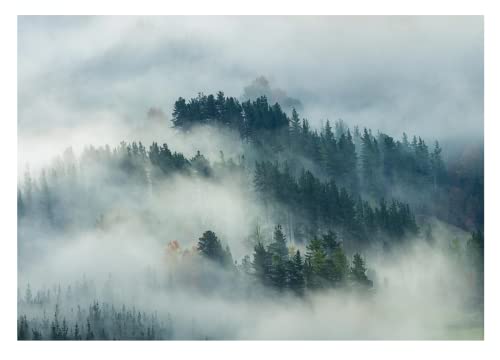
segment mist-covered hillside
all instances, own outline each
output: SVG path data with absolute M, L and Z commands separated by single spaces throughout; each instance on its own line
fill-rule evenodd
M 483 171 L 476 156 L 445 155 L 437 137 L 429 143 L 417 134 L 388 134 L 362 126 L 349 127 L 343 120 L 327 121 L 321 126 L 313 126 L 294 108 L 302 102 L 288 98 L 285 107 L 247 91 L 248 98 L 227 97 L 223 92 L 176 100 L 170 117 L 156 107 L 149 111 L 146 122 L 128 132 L 127 141 L 103 146 L 87 143 L 80 152 L 69 147 L 46 166 L 25 167 L 18 183 L 18 340 L 222 339 L 422 339 L 483 338 Z

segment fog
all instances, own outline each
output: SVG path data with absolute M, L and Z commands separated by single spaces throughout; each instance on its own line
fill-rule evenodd
M 219 90 L 233 96 L 243 95 L 243 88 L 263 74 L 270 80 L 273 88 L 280 89 L 302 102 L 306 116 L 318 124 L 321 120 L 342 118 L 350 124 L 359 124 L 398 134 L 403 132 L 453 138 L 474 137 L 482 139 L 483 89 L 483 18 L 478 16 L 368 17 L 351 17 L 102 17 L 18 17 L 18 33 L 19 127 L 21 133 L 32 130 L 42 131 L 56 127 L 104 121 L 114 117 L 124 121 L 136 121 L 152 106 L 160 107 L 169 115 L 174 100 L 181 96 L 189 98 L 199 92 L 214 93 Z
M 253 186 L 254 165 L 260 154 L 235 131 L 223 127 L 199 126 L 183 131 L 172 127 L 171 114 L 176 99 L 221 91 L 242 101 L 264 95 L 272 102 L 279 102 L 288 115 L 293 106 L 318 129 L 328 120 L 342 119 L 350 126 L 367 127 L 399 137 L 404 132 L 447 144 L 444 159 L 455 153 L 465 168 L 482 156 L 483 120 L 483 17 L 33 17 L 18 17 L 18 189 L 35 204 L 18 221 L 18 315 L 27 314 L 30 323 L 43 327 L 44 318 L 52 319 L 57 304 L 60 318 L 85 326 L 76 309 L 88 309 L 94 301 L 157 315 L 164 323 L 162 339 L 288 339 L 307 340 L 340 339 L 483 339 L 482 299 L 465 255 L 470 233 L 433 216 L 417 214 L 420 234 L 408 236 L 388 252 L 378 237 L 362 251 L 373 286 L 365 292 L 353 287 L 312 291 L 302 297 L 268 288 L 244 269 L 244 257 L 254 253 L 253 232 L 261 230 L 265 245 L 270 245 L 275 227 L 283 218 L 277 210 L 297 211 L 261 198 Z M 153 141 L 192 160 L 199 151 L 217 171 L 214 176 L 203 176 L 200 170 L 174 171 L 160 178 L 148 161 L 143 178 L 133 178 L 111 159 L 122 143 L 142 142 L 147 150 Z M 199 239 L 206 230 L 215 231 L 224 248 L 228 246 L 236 266 L 229 271 L 202 257 L 196 248 Z M 24 301 L 27 284 L 34 295 L 51 289 L 52 297 L 39 302 Z M 419 190 L 395 186 L 392 195 L 419 198 Z M 286 246 L 305 254 L 307 244 L 288 237 Z M 351 264 L 354 246 L 345 244 L 347 258 Z M 310 160 L 296 157 L 305 169 L 311 167 Z M 69 286 L 80 294 L 61 296 Z M 29 173 L 34 183 L 32 189 L 25 173 Z M 52 198 L 49 212 L 47 204 L 48 193 Z M 285 234 L 293 232 L 284 224 Z M 471 161 L 461 161 L 469 153 Z
M 173 326 L 173 339 L 286 339 L 309 340 L 328 339 L 439 339 L 482 338 L 482 320 L 480 310 L 473 307 L 473 284 L 467 280 L 468 273 L 450 250 L 450 239 L 456 237 L 458 231 L 442 224 L 436 224 L 435 242 L 430 244 L 420 239 L 414 239 L 409 247 L 387 259 L 380 256 L 376 250 L 366 255 L 370 274 L 375 283 L 375 290 L 367 296 L 361 296 L 355 292 L 332 290 L 310 295 L 302 299 L 287 294 L 277 295 L 263 288 L 249 288 L 256 285 L 251 277 L 224 272 L 210 264 L 193 262 L 195 239 L 203 227 L 190 225 L 187 230 L 181 220 L 187 217 L 205 218 L 231 248 L 239 263 L 243 254 L 250 251 L 239 236 L 249 224 L 237 213 L 243 211 L 237 193 L 227 191 L 223 196 L 231 196 L 231 205 L 223 200 L 213 210 L 184 198 L 183 203 L 188 205 L 172 207 L 169 196 L 162 196 L 162 209 L 169 221 L 164 221 L 154 232 L 152 227 L 133 218 L 123 219 L 121 223 L 114 223 L 105 230 L 66 235 L 60 239 L 47 239 L 36 253 L 35 260 L 19 270 L 19 285 L 22 292 L 28 282 L 33 290 L 61 286 L 64 294 L 68 285 L 75 287 L 75 281 L 82 281 L 82 276 L 94 282 L 96 291 L 92 296 L 62 301 L 63 313 L 67 321 L 72 321 L 77 306 L 87 307 L 95 300 L 113 303 L 118 309 L 123 304 L 145 311 L 155 311 L 164 319 L 171 317 Z M 43 309 L 50 317 L 54 310 L 54 302 L 32 311 L 41 318 Z M 170 251 L 166 243 L 179 239 L 181 250 Z M 189 183 L 185 188 L 177 186 L 178 197 L 191 190 Z M 211 218 L 210 213 L 220 211 L 219 205 L 227 212 L 217 218 Z M 467 234 L 458 230 L 461 245 L 464 246 Z M 220 193 L 210 191 L 212 197 L 222 198 Z M 151 285 L 151 271 L 155 284 Z M 202 212 L 208 216 L 201 216 L 196 212 Z M 29 308 L 19 307 L 29 313 Z M 232 234 L 233 227 L 239 228 Z
M 370 279 L 374 281 L 374 289 L 366 296 L 351 290 L 326 290 L 300 298 L 287 294 L 278 294 L 258 285 L 250 274 L 229 272 L 201 259 L 195 250 L 198 238 L 207 229 L 214 230 L 224 244 L 230 247 L 234 260 L 241 265 L 243 256 L 254 252 L 247 238 L 257 222 L 261 225 L 267 242 L 271 241 L 273 227 L 276 222 L 246 183 L 247 178 L 233 173 L 216 181 L 198 177 L 175 175 L 156 185 L 154 195 L 146 188 L 106 182 L 109 170 L 100 163 L 85 162 L 79 158 L 79 186 L 54 188 L 73 208 L 56 208 L 54 217 L 62 216 L 77 217 L 75 223 L 61 232 L 49 231 L 41 224 L 21 222 L 19 226 L 19 290 L 22 297 L 28 283 L 33 292 L 61 288 L 63 301 L 54 299 L 39 306 L 20 305 L 19 310 L 31 315 L 34 319 L 51 318 L 57 302 L 60 314 L 70 323 L 77 321 L 76 308 L 88 308 L 95 301 L 120 308 L 122 304 L 147 313 L 154 312 L 163 320 L 168 319 L 171 328 L 168 339 L 283 339 L 311 340 L 326 339 L 437 339 L 482 338 L 482 312 L 475 305 L 475 287 L 460 259 L 469 235 L 460 229 L 433 219 L 424 220 L 432 229 L 432 239 L 412 238 L 401 248 L 395 248 L 389 256 L 382 254 L 380 246 L 374 246 L 365 253 Z M 189 134 L 178 134 L 185 150 L 191 150 L 194 142 L 202 147 L 209 129 L 201 128 Z M 92 291 L 75 299 L 65 295 L 68 285 L 74 290 L 83 281 L 90 281 Z M 210 138 L 213 143 L 231 148 L 237 141 L 228 134 L 230 142 L 213 129 Z M 454 239 L 458 240 L 460 249 L 458 254 L 450 250 Z M 289 243 L 295 248 L 305 253 L 305 243 Z M 79 190 L 88 187 L 90 192 Z M 69 212 L 58 215 L 57 211 Z

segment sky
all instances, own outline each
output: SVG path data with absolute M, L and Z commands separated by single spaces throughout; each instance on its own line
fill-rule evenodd
M 144 122 L 148 108 L 157 107 L 170 115 L 174 101 L 180 96 L 190 98 L 201 92 L 208 94 L 222 89 L 227 95 L 241 97 L 246 86 L 259 76 L 265 76 L 271 87 L 302 103 L 301 115 L 306 117 L 318 128 L 328 119 L 333 121 L 340 118 L 349 124 L 383 131 L 399 138 L 404 132 L 443 141 L 462 140 L 483 142 L 483 18 L 479 16 L 453 17 L 434 16 L 368 17 L 359 16 L 289 17 L 181 17 L 43 17 L 19 16 L 18 21 L 18 127 L 20 155 L 33 154 L 57 141 L 67 145 L 99 141 L 119 143 L 122 126 Z

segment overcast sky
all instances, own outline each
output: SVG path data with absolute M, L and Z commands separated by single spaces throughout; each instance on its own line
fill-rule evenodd
M 284 89 L 291 97 L 301 99 L 304 114 L 316 126 L 326 119 L 335 120 L 342 117 L 347 123 L 383 130 L 399 137 L 402 132 L 445 139 L 469 137 L 483 139 L 483 17 L 144 17 L 18 17 L 18 120 L 20 137 L 34 132 L 49 133 L 55 129 L 75 129 L 92 124 L 110 124 L 141 121 L 151 106 L 160 107 L 169 115 L 176 97 L 193 97 L 199 92 L 209 93 L 222 90 L 228 95 L 241 97 L 244 87 L 261 74 L 269 79 L 272 87 Z

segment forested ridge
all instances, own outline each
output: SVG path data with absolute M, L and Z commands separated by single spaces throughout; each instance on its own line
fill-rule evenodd
M 306 301 L 311 294 L 332 290 L 369 296 L 377 289 L 368 273 L 369 264 L 363 254 L 376 248 L 389 257 L 392 250 L 405 247 L 410 240 L 432 241 L 432 232 L 426 219 L 434 217 L 453 224 L 472 234 L 465 246 L 458 250 L 461 262 L 482 292 L 483 260 L 483 174 L 469 175 L 450 170 L 442 157 L 442 150 L 437 140 L 430 148 L 422 138 L 405 134 L 399 140 L 386 134 L 359 127 L 349 128 L 341 119 L 333 123 L 327 120 L 319 129 L 315 129 L 293 109 L 289 117 L 278 104 L 270 105 L 265 97 L 241 102 L 220 92 L 215 95 L 200 95 L 188 101 L 181 97 L 174 103 L 172 125 L 178 132 L 189 133 L 201 126 L 229 129 L 237 133 L 245 147 L 238 154 L 221 153 L 218 159 L 210 159 L 198 150 L 194 155 L 177 152 L 165 143 L 122 142 L 116 147 L 95 147 L 90 145 L 78 156 L 69 148 L 52 165 L 35 176 L 27 169 L 17 189 L 18 232 L 23 239 L 42 232 L 49 238 L 80 231 L 108 231 L 123 215 L 110 215 L 115 206 L 133 209 L 150 228 L 160 227 L 161 223 L 148 201 L 161 201 L 161 193 L 175 181 L 194 180 L 202 193 L 206 184 L 222 184 L 230 178 L 244 194 L 259 202 L 264 212 L 250 233 L 242 233 L 248 253 L 241 258 L 233 258 L 228 239 L 219 238 L 214 228 L 202 221 L 205 230 L 189 242 L 197 244 L 180 252 L 177 241 L 169 241 L 169 254 L 186 267 L 176 275 L 204 291 L 208 283 L 224 282 L 226 286 L 245 286 L 245 293 L 255 296 L 262 291 L 272 297 L 286 295 Z M 161 320 L 154 311 L 150 313 L 97 300 L 98 295 L 89 291 L 85 282 L 68 289 L 63 297 L 60 287 L 53 291 L 39 290 L 35 296 L 28 284 L 25 295 L 18 295 L 18 304 L 26 313 L 18 312 L 18 340 L 52 340 L 175 339 L 175 314 Z M 41 243 L 19 243 L 20 252 L 24 252 Z M 172 291 L 171 278 L 168 285 L 154 285 L 155 291 Z M 43 317 L 28 315 L 44 309 Z M 200 339 L 208 338 L 202 331 L 195 336 Z M 171 207 L 182 206 L 172 202 Z
M 482 174 L 467 175 L 463 170 L 449 169 L 442 159 L 442 149 L 436 140 L 430 147 L 421 137 L 402 134 L 400 139 L 380 132 L 374 133 L 369 129 L 356 126 L 352 130 L 340 119 L 332 124 L 328 119 L 320 129 L 312 129 L 307 118 L 301 118 L 293 108 L 290 118 L 281 108 L 279 104 L 270 105 L 265 96 L 252 100 L 248 100 L 241 103 L 233 97 L 226 97 L 222 91 L 214 95 L 200 95 L 189 100 L 179 98 L 175 103 L 172 116 L 174 126 L 186 131 L 199 124 L 218 125 L 235 129 L 244 140 L 251 142 L 264 159 L 286 160 L 294 172 L 304 166 L 302 159 L 307 159 L 310 170 L 320 177 L 332 178 L 354 194 L 363 193 L 375 198 L 396 196 L 405 201 L 412 201 L 420 214 L 432 214 L 459 226 L 466 224 L 469 230 L 483 226 L 483 185 Z M 459 206 L 461 213 L 453 212 Z

